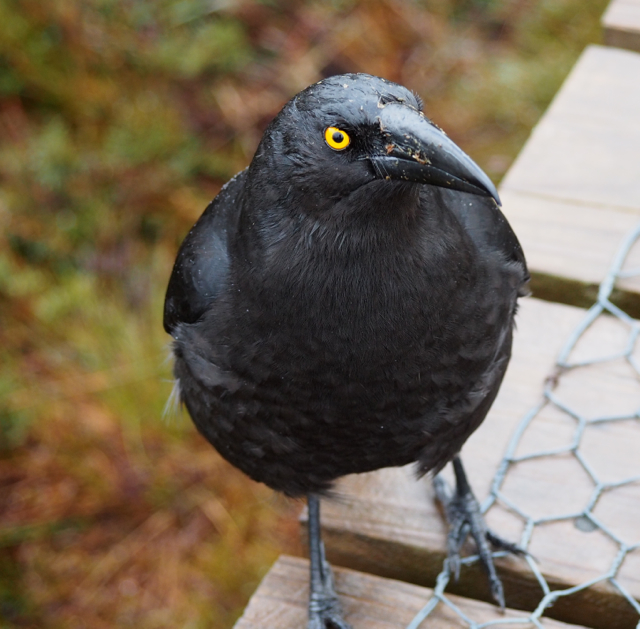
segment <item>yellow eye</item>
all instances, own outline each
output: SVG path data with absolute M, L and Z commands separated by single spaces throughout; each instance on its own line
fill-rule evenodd
M 351 141 L 349 136 L 346 132 L 335 127 L 328 127 L 325 131 L 325 140 L 330 147 L 335 150 L 342 150 L 348 147 Z

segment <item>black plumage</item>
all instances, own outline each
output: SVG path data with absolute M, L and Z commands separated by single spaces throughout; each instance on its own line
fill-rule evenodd
M 164 328 L 174 337 L 175 373 L 182 399 L 200 432 L 230 461 L 251 477 L 291 496 L 326 493 L 334 480 L 342 475 L 417 462 L 420 473 L 439 469 L 453 458 L 484 418 L 497 393 L 509 359 L 517 297 L 523 294 L 528 277 L 521 247 L 498 206 L 495 188 L 481 170 L 421 112 L 421 102 L 404 87 L 367 75 L 342 75 L 319 82 L 294 97 L 268 127 L 250 166 L 228 182 L 189 233 L 180 249 L 166 294 Z

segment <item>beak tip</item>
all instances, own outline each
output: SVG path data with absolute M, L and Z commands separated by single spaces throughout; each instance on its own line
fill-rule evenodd
M 493 199 L 498 207 L 502 207 L 502 203 L 497 189 L 489 177 L 482 170 L 481 175 L 478 179 L 474 184 L 484 191 L 485 194 Z M 473 165 L 479 170 L 480 170 L 475 164 Z
M 379 178 L 381 176 L 433 185 L 492 198 L 498 207 L 502 205 L 496 187 L 486 173 L 440 129 L 423 115 L 398 103 L 391 103 L 379 112 L 378 118 L 386 149 L 369 157 Z M 420 155 L 426 159 L 416 159 Z

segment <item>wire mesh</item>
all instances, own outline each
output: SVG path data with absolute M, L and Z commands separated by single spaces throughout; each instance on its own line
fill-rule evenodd
M 544 612 L 559 599 L 573 595 L 603 582 L 608 582 L 627 602 L 638 618 L 636 629 L 640 629 L 640 602 L 631 595 L 618 578 L 623 561 L 632 553 L 640 554 L 640 523 L 636 528 L 635 539 L 628 539 L 604 523 L 593 510 L 608 492 L 640 482 L 640 474 L 613 481 L 604 481 L 601 472 L 596 471 L 583 451 L 585 436 L 592 426 L 605 423 L 640 421 L 640 407 L 630 412 L 603 414 L 591 417 L 557 395 L 558 386 L 568 374 L 585 367 L 622 360 L 628 364 L 640 386 L 640 362 L 634 354 L 640 330 L 640 323 L 610 301 L 611 295 L 619 280 L 640 276 L 640 268 L 625 269 L 630 251 L 640 238 L 640 223 L 623 241 L 599 290 L 597 300 L 568 338 L 557 359 L 553 375 L 545 380 L 542 398 L 521 420 L 494 477 L 489 497 L 482 505 L 483 514 L 498 504 L 521 520 L 524 529 L 519 544 L 525 550 L 529 548 L 536 527 L 553 522 L 571 521 L 580 529 L 587 531 L 600 530 L 618 549 L 607 569 L 600 574 L 574 586 L 563 589 L 553 589 L 532 556 L 528 555 L 524 558 L 542 593 L 539 603 L 531 613 L 523 612 L 521 616 L 497 619 L 486 622 L 476 622 L 461 611 L 445 593 L 451 576 L 447 559 L 437 580 L 432 597 L 406 628 L 418 629 L 439 605 L 445 605 L 452 609 L 470 629 L 478 629 L 504 625 L 542 628 Z M 504 492 L 505 483 L 515 466 L 525 461 L 549 459 L 561 456 L 572 457 L 588 477 L 593 488 L 582 509 L 546 517 L 535 517 L 513 501 Z M 516 454 L 526 438 L 527 430 L 533 425 L 543 412 L 551 407 L 573 423 L 573 434 L 568 445 L 562 447 Z M 576 358 L 578 344 L 602 317 L 613 318 L 626 328 L 626 339 L 621 350 L 607 355 L 588 358 Z M 464 566 L 478 561 L 477 555 L 462 559 Z M 611 392 L 607 402 L 613 405 L 615 393 Z M 505 552 L 495 552 L 494 557 L 504 556 Z

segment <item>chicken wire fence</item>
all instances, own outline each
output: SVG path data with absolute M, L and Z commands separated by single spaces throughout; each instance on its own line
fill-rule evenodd
M 560 598 L 568 597 L 607 581 L 627 602 L 638 618 L 636 629 L 640 629 L 640 604 L 623 585 L 618 577 L 624 561 L 631 553 L 640 554 L 640 523 L 635 530 L 635 540 L 611 529 L 594 510 L 599 502 L 608 492 L 640 482 L 640 474 L 611 482 L 606 482 L 601 471 L 597 471 L 582 450 L 585 433 L 596 424 L 640 421 L 640 407 L 631 412 L 605 414 L 590 418 L 556 394 L 558 387 L 567 375 L 581 368 L 623 360 L 629 365 L 640 389 L 640 358 L 634 355 L 640 331 L 640 323 L 610 301 L 611 294 L 619 280 L 640 276 L 640 268 L 626 269 L 630 252 L 640 237 L 640 223 L 624 240 L 599 290 L 597 300 L 568 338 L 557 359 L 553 375 L 546 380 L 541 401 L 526 414 L 520 422 L 494 477 L 489 497 L 481 506 L 484 514 L 493 506 L 499 505 L 521 520 L 524 526 L 519 545 L 527 551 L 537 526 L 555 522 L 569 521 L 582 531 L 600 531 L 618 548 L 606 571 L 567 589 L 552 589 L 532 555 L 524 557 L 533 576 L 541 588 L 542 594 L 535 611 L 485 622 L 476 621 L 463 612 L 447 595 L 445 591 L 451 577 L 447 559 L 437 580 L 432 597 L 406 629 L 426 629 L 428 623 L 424 622 L 439 605 L 447 605 L 471 629 L 505 625 L 542 628 L 544 612 Z M 586 474 L 592 486 L 592 490 L 583 508 L 558 515 L 535 518 L 503 492 L 505 482 L 516 465 L 525 461 L 539 461 L 561 456 L 571 456 Z M 573 434 L 567 446 L 517 455 L 519 447 L 527 437 L 527 431 L 545 410 L 550 408 L 571 420 Z M 626 329 L 626 338 L 620 351 L 589 359 L 576 359 L 576 346 L 602 317 L 613 318 Z M 462 559 L 463 566 L 478 561 L 477 555 Z M 611 392 L 606 402 L 612 405 L 615 393 Z M 496 552 L 493 557 L 504 556 L 505 552 Z

